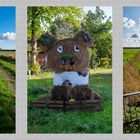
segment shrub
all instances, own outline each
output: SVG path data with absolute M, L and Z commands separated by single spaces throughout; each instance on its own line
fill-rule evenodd
M 31 67 L 31 71 L 33 75 L 34 73 L 36 75 L 40 73 L 41 72 L 41 68 L 39 63 L 37 62 Z
M 100 63 L 101 67 L 105 68 L 109 68 L 111 61 L 111 59 L 109 58 L 100 58 Z

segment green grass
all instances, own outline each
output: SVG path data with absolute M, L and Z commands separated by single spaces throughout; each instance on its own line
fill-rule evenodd
M 2 71 L 0 68 L 0 133 L 14 133 L 15 131 L 15 94 L 14 90 L 10 87 L 13 82 L 13 81 L 10 80 L 5 71 Z
M 112 131 L 112 79 L 111 70 L 105 69 L 101 69 L 103 70 L 90 70 L 90 79 L 89 77 L 90 86 L 94 91 L 101 92 L 99 93 L 103 96 L 104 102 L 104 107 L 103 111 L 99 112 L 88 111 L 84 112 L 80 111 L 74 111 L 66 112 L 66 113 L 47 109 L 28 108 L 28 132 L 31 133 L 111 133 Z M 28 101 L 30 101 L 34 100 L 40 96 L 44 95 L 49 94 L 53 86 L 53 74 L 50 70 L 49 72 L 45 72 L 40 74 L 38 77 L 36 76 L 29 78 L 28 83 Z
M 15 133 L 15 51 L 0 51 L 0 133 Z
M 135 49 L 137 48 L 133 49 L 126 48 L 124 49 L 123 50 L 123 61 L 124 63 L 133 59 L 136 54 L 140 51 L 140 49 Z
M 2 67 L 7 70 L 11 73 L 13 73 L 11 74 L 15 76 L 15 61 L 11 60 L 6 60 L 5 58 L 1 58 L 0 56 L 0 63 L 1 67 Z

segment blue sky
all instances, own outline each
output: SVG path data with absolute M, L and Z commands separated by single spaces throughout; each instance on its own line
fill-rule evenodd
M 123 47 L 140 47 L 140 7 L 136 6 L 130 7 L 131 6 L 127 7 L 129 6 L 123 8 Z
M 0 48 L 5 49 L 15 49 L 16 47 L 16 39 L 15 41 L 16 37 L 16 11 L 15 7 L 8 7 L 8 6 L 6 7 L 0 6 Z

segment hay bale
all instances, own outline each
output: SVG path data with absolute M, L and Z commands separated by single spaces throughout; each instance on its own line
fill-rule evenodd
M 78 86 L 80 85 L 72 87 L 67 85 L 62 85 L 64 86 L 54 86 L 54 87 L 51 92 L 51 100 L 65 100 L 67 101 L 71 99 L 78 100 L 84 100 L 97 99 L 101 100 L 102 98 L 98 93 L 94 92 L 92 92 L 92 91 L 89 87 L 88 85 L 84 85 Z

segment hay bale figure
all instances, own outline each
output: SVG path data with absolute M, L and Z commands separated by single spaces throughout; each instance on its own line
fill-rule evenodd
M 101 100 L 102 98 L 99 94 L 92 92 L 88 85 L 89 85 L 89 74 L 88 70 L 89 62 L 89 58 L 88 47 L 92 47 L 93 42 L 91 38 L 86 32 L 82 31 L 81 31 L 73 38 L 69 38 L 61 40 L 54 42 L 51 38 L 46 36 L 44 37 L 50 47 L 48 50 L 47 61 L 48 59 L 48 66 L 55 72 L 54 77 L 54 86 L 51 92 L 51 100 L 55 101 L 56 100 L 65 100 L 67 101 L 71 99 L 78 100 L 85 100 L 96 99 Z

